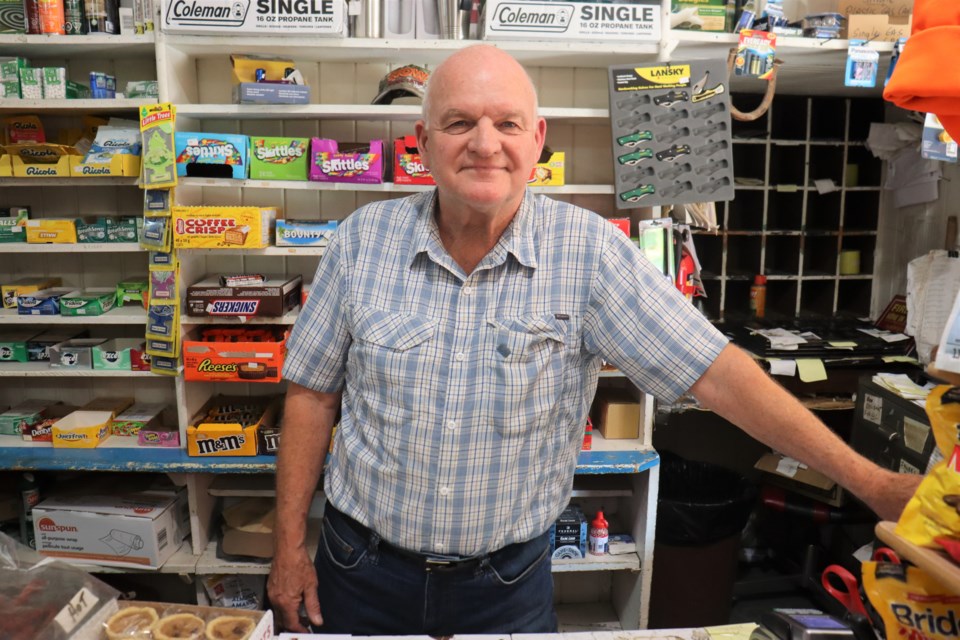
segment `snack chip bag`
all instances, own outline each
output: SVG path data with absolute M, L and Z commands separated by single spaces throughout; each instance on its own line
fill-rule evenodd
M 944 460 L 937 464 L 923 480 L 914 496 L 906 506 L 897 524 L 896 533 L 921 547 L 941 548 L 936 539 L 960 536 L 960 387 L 938 386 L 929 395 L 926 402 L 926 409 L 938 448 L 942 452 Z
M 862 580 L 865 593 L 881 617 L 885 627 L 885 637 L 891 640 L 955 640 L 960 637 L 960 595 L 952 593 L 918 567 L 884 562 L 863 562 L 862 567 Z

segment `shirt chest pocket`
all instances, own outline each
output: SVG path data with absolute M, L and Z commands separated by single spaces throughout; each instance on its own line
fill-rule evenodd
M 488 417 L 503 436 L 522 435 L 549 423 L 553 419 L 564 385 L 564 363 L 570 338 L 566 326 L 551 315 L 511 318 L 497 318 L 486 321 L 489 337 L 486 359 L 490 377 L 494 385 L 493 391 L 486 399 Z
M 423 377 L 429 358 L 429 346 L 437 331 L 437 321 L 422 315 L 392 312 L 369 308 L 357 308 L 354 317 L 354 345 L 351 351 L 351 359 L 356 371 L 366 383 L 378 384 L 377 393 L 403 394 L 410 390 L 403 387 L 417 384 Z M 393 388 L 396 384 L 402 388 Z

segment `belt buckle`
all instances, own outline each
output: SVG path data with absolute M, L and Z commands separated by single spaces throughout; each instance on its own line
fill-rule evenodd
M 425 558 L 425 563 L 428 567 L 437 568 L 448 568 L 454 565 L 457 561 L 450 559 L 446 559 L 435 556 L 427 555 Z

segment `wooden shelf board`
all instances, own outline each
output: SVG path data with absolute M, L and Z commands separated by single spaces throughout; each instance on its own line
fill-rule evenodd
M 78 326 L 95 324 L 100 325 L 141 325 L 146 323 L 146 312 L 141 306 L 124 306 L 115 308 L 99 316 L 25 315 L 19 315 L 16 309 L 0 309 L 0 325 L 71 325 Z M 0 367 L 6 366 L 4 362 Z
M 52 367 L 46 362 L 30 362 L 26 363 L 12 362 L 0 363 L 0 377 L 72 377 L 76 378 L 89 377 L 120 378 L 158 378 L 165 377 L 145 371 L 111 370 Z M 74 324 L 78 325 L 89 324 L 81 321 Z M 41 320 L 34 323 L 41 324 Z M 47 317 L 58 317 L 56 316 L 43 316 Z M 33 319 L 38 320 L 39 316 Z
M 25 56 L 29 58 L 72 58 L 110 57 L 121 53 L 124 57 L 133 56 L 146 56 L 153 57 L 155 53 L 155 39 L 153 33 L 133 36 L 127 35 L 92 34 L 77 36 L 10 34 L 0 34 L 0 56 Z
M 97 113 L 107 113 L 125 111 L 136 111 L 141 105 L 151 103 L 156 104 L 156 99 L 138 98 L 136 99 L 70 99 L 66 100 L 46 99 L 5 99 L 0 102 L 0 112 L 16 112 L 27 111 L 44 115 L 71 115 Z
M 272 247 L 253 249 L 225 248 L 201 248 L 179 249 L 177 251 L 192 254 L 204 254 L 217 255 L 238 254 L 260 256 L 322 256 L 325 251 L 326 247 Z
M 130 186 L 137 187 L 138 177 L 36 177 L 32 178 L 20 177 L 1 177 L 0 182 L 0 188 L 7 187 L 32 187 L 45 188 L 55 186 L 103 187 L 108 186 Z
M 188 537 L 173 555 L 158 569 L 147 569 L 109 566 L 71 562 L 67 562 L 90 573 L 109 574 L 152 574 L 156 573 L 190 575 L 194 574 L 198 558 L 192 554 L 190 541 Z
M 228 574 L 261 575 L 269 574 L 271 563 L 271 559 L 245 561 L 241 560 L 228 560 L 217 557 L 218 538 L 210 541 L 203 553 L 198 557 L 195 570 L 197 575 Z M 309 519 L 307 525 L 307 551 L 311 558 L 315 557 L 320 542 L 321 528 L 321 520 L 315 519 Z
M 145 252 L 137 243 L 126 242 L 122 243 L 98 243 L 52 244 L 10 243 L 0 243 L 0 253 L 110 253 Z
M 598 556 L 589 555 L 585 558 L 580 559 L 552 560 L 552 569 L 553 573 L 600 571 L 640 571 L 640 559 L 638 554 L 633 553 Z
M 955 563 L 944 553 L 936 550 L 923 548 L 897 535 L 895 531 L 896 523 L 883 520 L 876 525 L 875 532 L 878 538 L 897 552 L 902 558 L 915 564 L 933 577 L 952 593 L 960 595 L 960 566 Z
M 608 475 L 581 475 L 576 478 L 572 492 L 572 497 L 596 498 L 617 497 L 628 497 L 633 495 L 632 484 L 628 476 Z

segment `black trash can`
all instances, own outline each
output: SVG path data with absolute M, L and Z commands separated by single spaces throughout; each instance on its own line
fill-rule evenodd
M 660 452 L 661 464 L 649 628 L 701 627 L 728 623 L 732 599 L 740 535 L 755 504 L 757 493 L 756 487 L 737 473 L 709 463 L 686 460 L 670 452 Z

